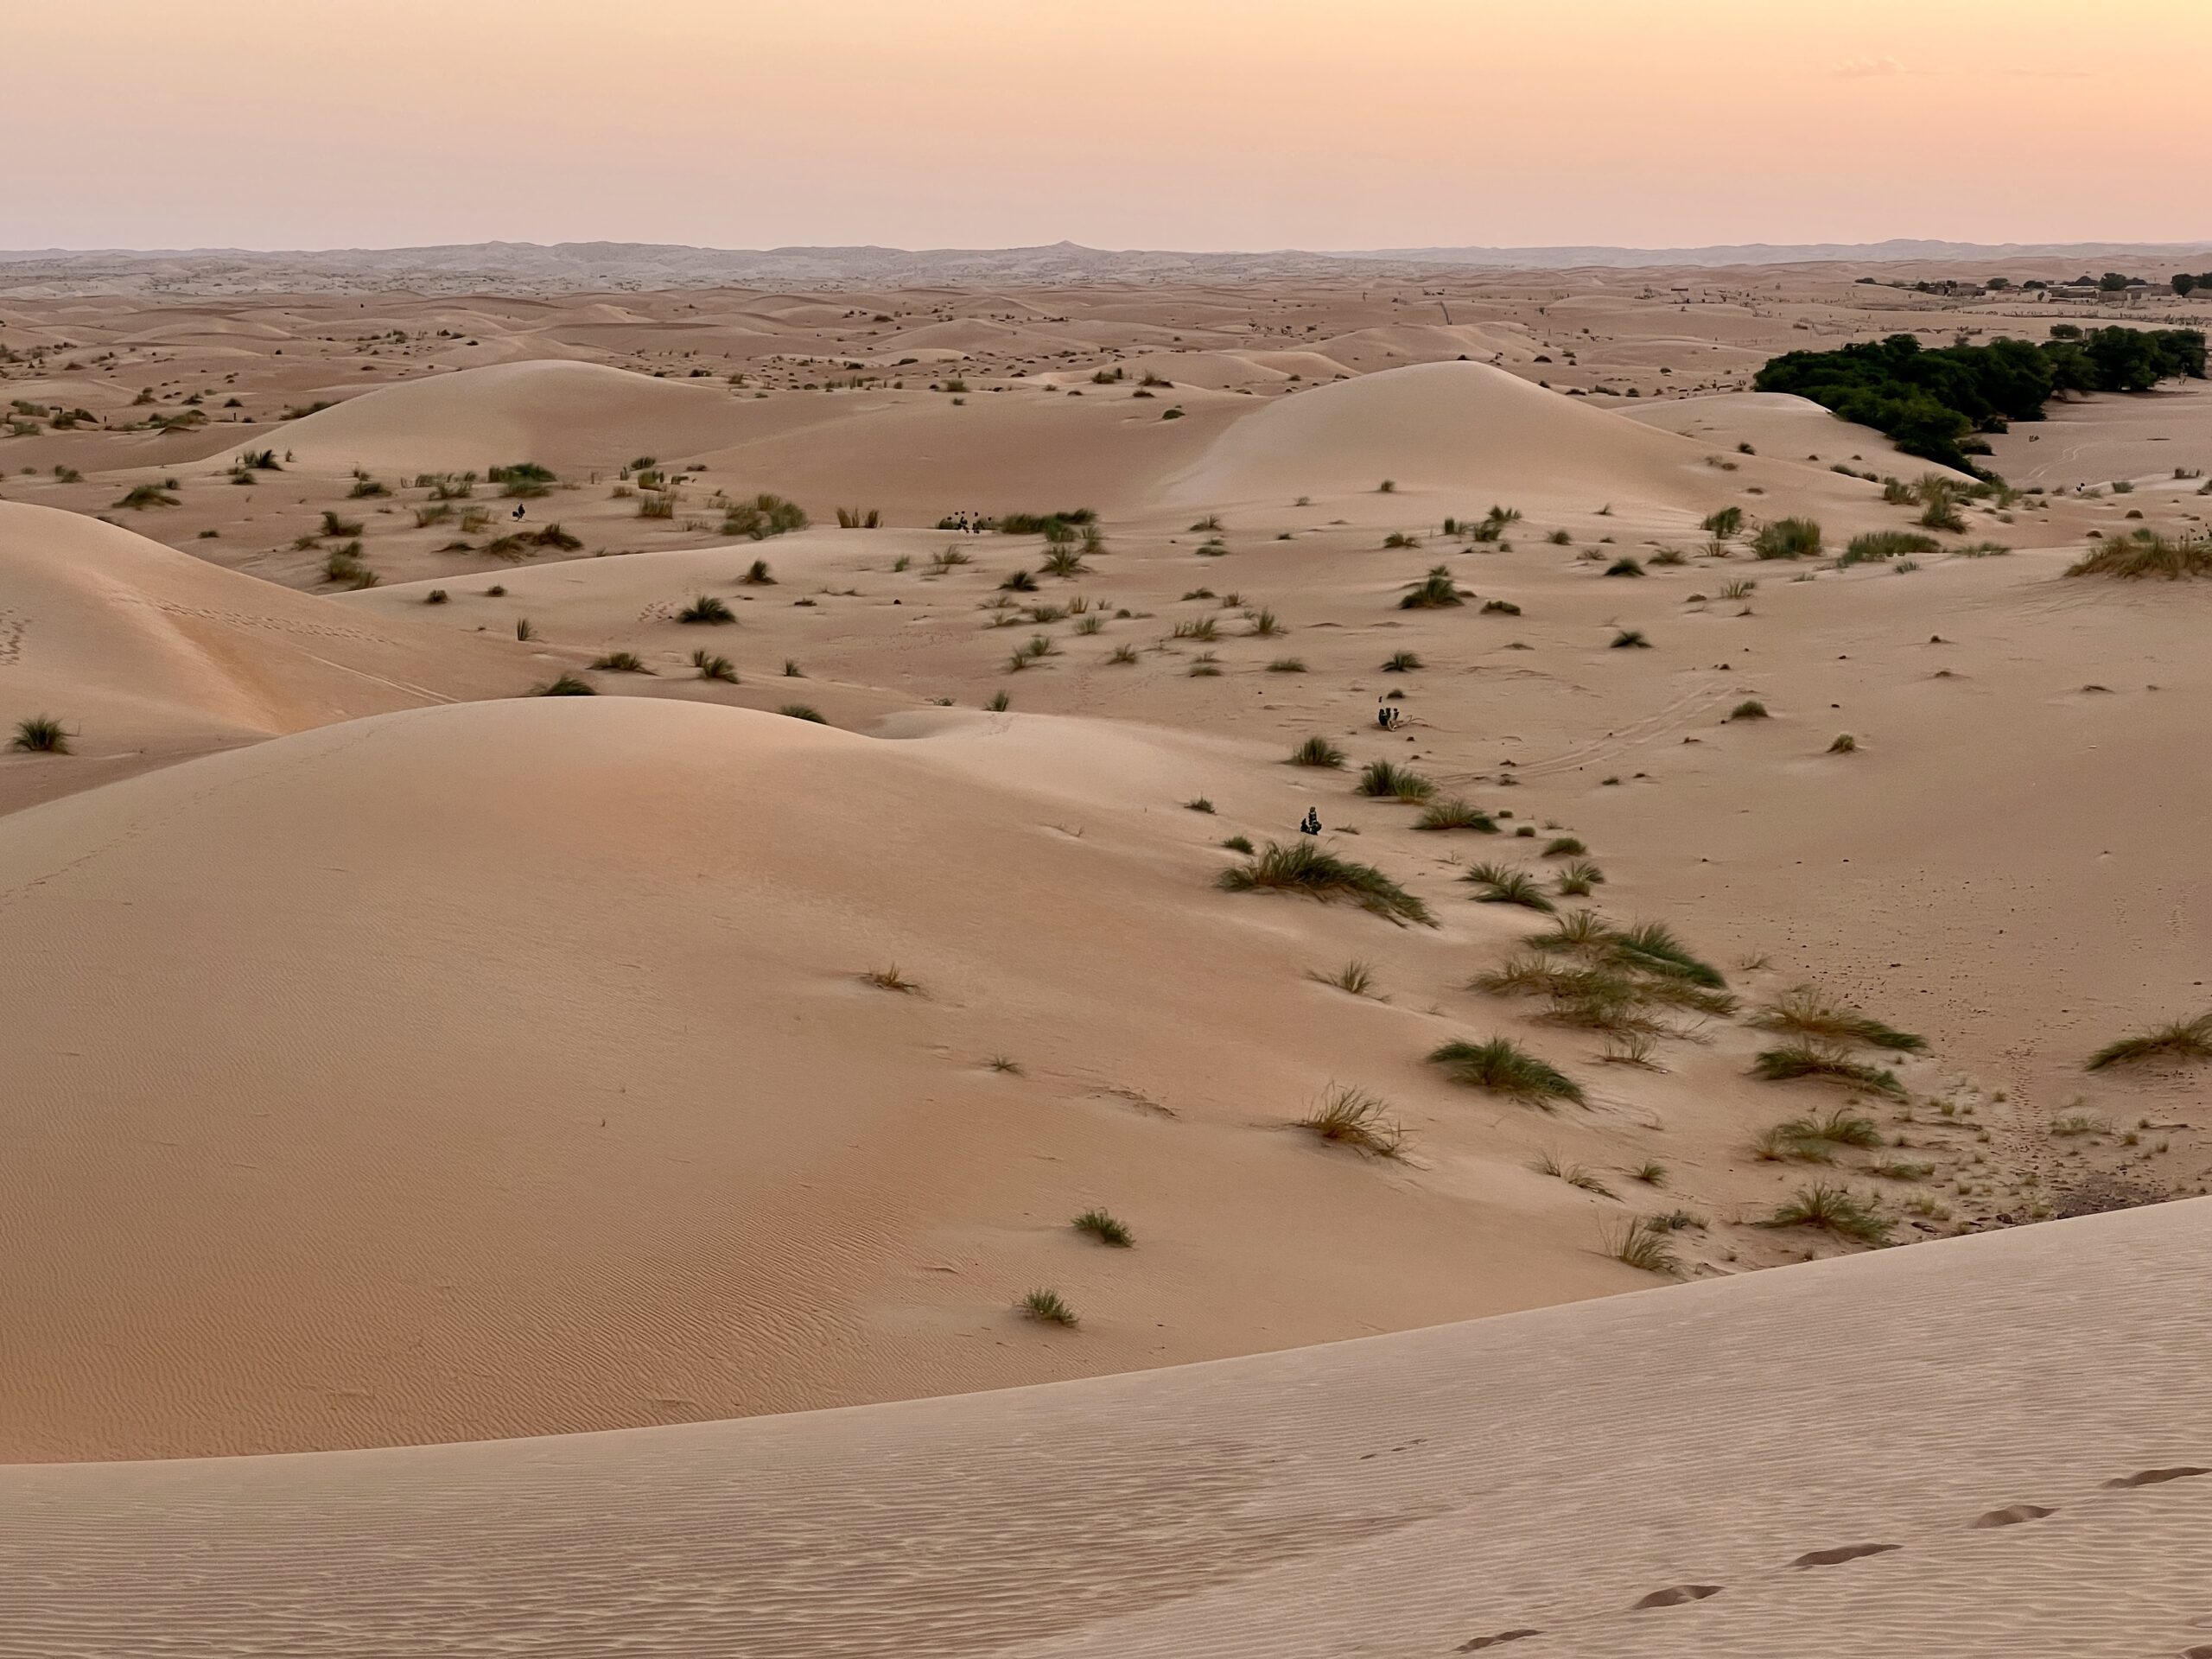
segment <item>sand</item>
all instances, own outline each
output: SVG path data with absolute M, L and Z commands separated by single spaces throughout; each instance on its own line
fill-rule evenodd
M 1937 298 L 1809 267 L 1746 272 L 1518 272 L 1395 286 L 1319 279 L 865 292 L 24 297 L 0 301 L 6 396 L 93 416 L 0 442 L 0 721 L 60 719 L 73 753 L 0 754 L 0 1132 L 13 1273 L 0 1278 L 0 1569 L 35 1591 L 0 1652 L 579 1652 L 759 1653 L 1446 1652 L 1527 1627 L 1526 1652 L 1774 1654 L 1813 1628 L 1833 1653 L 2183 1650 L 2196 1486 L 2101 1483 L 2209 1458 L 2186 1382 L 2202 1350 L 2184 1273 L 2212 1169 L 2196 1072 L 2082 1068 L 2113 1037 L 2203 1009 L 2202 881 L 2204 592 L 2069 578 L 2099 537 L 2203 528 L 2204 389 L 2070 402 L 1994 441 L 2015 484 L 1911 560 L 1839 565 L 1852 536 L 1913 525 L 1880 482 L 1929 470 L 1810 405 L 1746 390 L 1773 352 L 1890 332 L 2043 331 L 2058 309 Z M 1738 999 L 1610 1035 L 1475 982 L 1577 909 L 1669 927 Z M 1926 1039 L 1870 1087 L 1760 1080 L 1756 1011 L 1805 982 Z M 1333 855 L 1375 866 L 1433 912 L 1433 929 L 1218 881 L 1313 809 Z M 1454 1082 L 1431 1051 L 1502 1036 L 1581 1089 L 1550 1109 Z M 1408 1136 L 1402 1159 L 1366 1158 L 1293 1127 L 1335 1088 L 1370 1090 Z M 1420 831 L 1420 807 L 1357 792 L 1359 768 L 1388 759 L 1491 814 L 1495 833 Z M 1722 508 L 1820 521 L 1825 558 L 1766 563 L 1700 527 Z M 1815 1182 L 1870 1200 L 1897 1249 L 1768 1221 Z M 1076 566 L 1042 537 L 939 531 L 950 513 L 1096 510 Z M 1813 1164 L 1757 1151 L 1777 1122 L 1840 1110 L 1866 1128 Z M 762 491 L 798 500 L 811 525 L 755 541 L 723 520 Z M 1613 1257 L 1623 1226 L 1662 1216 L 1679 1284 Z M 559 474 L 545 495 L 418 480 L 529 460 Z M 1473 901 L 1480 862 L 1527 874 L 1555 912 Z M 677 483 L 670 516 L 640 517 L 640 462 Z M 1114 1250 L 1069 1225 L 1097 1205 L 1136 1236 Z M 1041 1287 L 1075 1308 L 1071 1330 L 1014 1311 Z M 1440 563 L 1464 604 L 1401 606 Z M 1286 764 L 1311 736 L 1344 752 L 1341 771 Z M 597 696 L 531 696 L 566 674 Z
M 725 1423 L 426 1450 L 0 1470 L 0 1557 L 20 1595 L 0 1652 L 35 1659 L 116 1652 L 278 1656 L 759 1653 L 838 1656 L 1312 1656 L 1465 1652 L 1720 1659 L 1815 1651 L 1845 1659 L 2178 1654 L 2212 1639 L 2198 1589 L 2212 1566 L 2212 1490 L 2199 1408 L 2207 1325 L 2196 1275 L 2212 1206 L 2202 1200 L 1255 1358 L 986 1395 Z

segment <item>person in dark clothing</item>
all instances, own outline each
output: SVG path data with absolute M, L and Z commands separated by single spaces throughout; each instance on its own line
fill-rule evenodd
M 1309 806 L 1300 825 L 1300 833 L 1310 835 L 1319 835 L 1323 829 L 1317 809 Z

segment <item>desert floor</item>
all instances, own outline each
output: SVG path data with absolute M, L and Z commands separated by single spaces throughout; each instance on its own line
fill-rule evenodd
M 1454 1652 L 1526 1629 L 1515 1654 L 1771 1654 L 1809 1621 L 1842 1653 L 2178 1652 L 2208 1615 L 2162 1588 L 2204 1573 L 2196 1485 L 2110 1481 L 2209 1462 L 2197 1303 L 2208 1187 L 2212 1117 L 2188 1073 L 2083 1067 L 2110 1040 L 2206 1008 L 2204 592 L 2066 575 L 2101 537 L 2204 529 L 2212 388 L 2076 400 L 1994 441 L 2010 484 L 1915 558 L 1839 564 L 1853 535 L 1916 526 L 1882 485 L 1933 470 L 1808 403 L 1745 390 L 1773 353 L 1893 333 L 2043 335 L 2063 308 L 1934 298 L 1847 268 L 1536 275 L 1436 285 L 781 294 L 1 299 L 0 727 L 50 715 L 72 752 L 0 755 L 0 1571 L 35 1587 L 30 1619 L 0 1618 L 0 1654 Z M 1724 980 L 1599 1028 L 1526 991 L 1532 937 L 1654 923 Z M 1433 925 L 1220 885 L 1244 843 L 1315 845 L 1400 883 Z M 1925 1040 L 1853 1051 L 1856 1080 L 1760 1078 L 1777 1000 L 1801 986 Z M 1470 1086 L 1430 1055 L 1502 1037 L 1558 1069 L 1580 1100 Z M 1322 1142 L 1298 1122 L 1349 1089 L 1404 1135 L 1395 1157 Z M 1812 1186 L 1847 1188 L 1899 1250 L 1776 1219 Z M 1375 761 L 1409 769 L 1475 827 L 1424 830 L 1422 803 L 1357 792 Z M 940 530 L 945 518 L 1092 511 L 1084 539 Z M 1786 516 L 1819 522 L 1822 556 L 1756 559 L 1751 532 Z M 765 493 L 798 503 L 810 526 L 754 539 L 732 512 Z M 1112 1249 L 1069 1225 L 1097 1205 L 1135 1234 Z M 1647 1217 L 1671 1275 L 1619 1258 Z M 1071 1328 L 1019 1314 L 1040 1287 L 1075 1310 Z M 2205 326 L 2172 300 L 2121 320 Z M 1482 865 L 1548 908 L 1494 901 Z

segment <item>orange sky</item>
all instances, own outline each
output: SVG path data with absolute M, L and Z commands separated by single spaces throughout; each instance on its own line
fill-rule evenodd
M 2212 0 L 2132 0 L 2121 15 L 2078 0 L 276 0 L 257 8 L 150 0 L 16 0 L 0 28 L 13 164 L 0 174 L 0 246 L 374 245 L 490 239 L 1001 245 L 1069 238 L 1103 246 L 1241 248 L 1947 238 L 2190 240 L 2212 237 L 2202 182 L 2212 151 L 2198 92 L 2212 67 Z

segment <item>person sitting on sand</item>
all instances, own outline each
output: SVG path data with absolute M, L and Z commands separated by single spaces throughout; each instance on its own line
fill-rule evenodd
M 1319 835 L 1323 829 L 1317 809 L 1309 806 L 1300 825 L 1300 833 L 1310 835 Z
M 1395 730 L 1402 720 L 1402 711 L 1394 705 L 1385 702 L 1378 705 L 1376 718 L 1378 726 L 1385 730 Z

